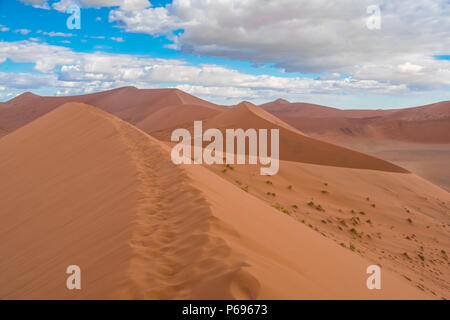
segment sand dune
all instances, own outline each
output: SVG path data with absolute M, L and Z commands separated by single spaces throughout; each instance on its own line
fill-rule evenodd
M 286 101 L 275 101 L 259 106 L 262 108 L 310 136 L 325 141 L 342 146 L 386 160 L 409 170 L 450 191 L 450 174 L 447 169 L 447 164 L 450 157 L 450 129 L 450 100 L 419 107 L 390 110 L 345 110 L 301 103 L 290 103 Z
M 301 223 L 327 238 L 396 273 L 428 294 L 437 298 L 450 296 L 450 276 L 448 258 L 442 251 L 448 252 L 450 248 L 449 234 L 450 230 L 450 194 L 425 180 L 412 174 L 405 174 L 315 165 L 281 161 L 279 174 L 271 177 L 260 176 L 258 166 L 236 165 L 229 167 L 218 165 L 213 167 L 213 171 L 220 176 L 279 210 L 281 215 L 289 217 L 294 221 Z M 420 255 L 425 258 L 422 262 Z
M 203 124 L 203 130 L 210 128 L 217 128 L 224 133 L 226 129 L 234 128 L 236 129 L 241 128 L 245 130 L 250 128 L 259 129 L 280 129 L 280 159 L 306 163 L 343 167 L 368 169 L 397 172 L 407 172 L 407 170 L 382 160 L 306 136 L 299 131 L 261 109 L 250 103 L 244 102 L 225 111 L 213 117 L 206 119 Z M 160 140 L 169 141 L 173 128 L 169 129 L 150 133 Z M 193 124 L 186 127 L 193 133 Z
M 341 141 L 359 139 L 374 139 L 393 140 L 423 143 L 450 143 L 450 133 L 448 129 L 450 125 L 450 100 L 420 107 L 386 110 L 345 110 L 303 103 L 292 103 L 277 100 L 273 102 L 261 105 L 260 107 L 296 128 L 312 136 L 323 138 L 333 138 L 333 141 Z
M 400 166 L 424 178 L 450 192 L 450 172 L 448 169 L 448 163 L 450 163 L 450 144 L 420 143 L 402 142 L 391 140 L 381 140 L 379 141 L 363 141 L 348 143 L 341 143 L 349 148 L 387 160 Z
M 79 102 L 89 104 L 115 115 L 128 122 L 139 127 L 142 125 L 142 129 L 146 131 L 164 129 L 164 122 L 156 122 L 157 127 L 153 128 L 154 120 L 158 118 L 158 114 L 165 108 L 172 108 L 187 105 L 189 110 L 181 111 L 180 115 L 183 114 L 187 120 L 196 118 L 201 119 L 206 115 L 211 115 L 216 113 L 224 108 L 211 103 L 188 94 L 178 89 L 145 89 L 141 90 L 134 87 L 124 87 L 111 90 L 90 94 L 75 96 L 47 97 L 43 97 L 27 92 L 5 103 L 3 108 L 0 108 L 0 128 L 2 128 L 8 133 L 13 131 L 41 116 L 53 110 L 64 103 L 73 102 Z M 153 117 L 153 113 L 157 114 Z M 169 121 L 169 125 L 173 123 Z
M 257 197 L 249 194 L 200 165 L 176 167 L 172 164 L 168 147 L 125 122 L 90 106 L 79 104 L 67 104 L 1 139 L 0 144 L 0 200 L 2 204 L 0 214 L 0 256 L 5 257 L 0 264 L 0 298 L 58 298 L 277 298 L 357 298 L 423 298 L 428 296 L 406 280 L 383 268 L 383 290 L 367 290 L 365 270 L 371 262 L 279 212 Z M 65 289 L 66 266 L 77 263 L 82 269 L 82 290 L 77 293 Z M 399 179 L 408 175 L 390 173 Z

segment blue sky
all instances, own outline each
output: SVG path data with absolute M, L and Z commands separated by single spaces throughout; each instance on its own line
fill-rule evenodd
M 301 8 L 296 0 L 280 0 L 264 7 L 256 0 L 206 2 L 202 0 L 149 1 L 145 0 L 58 0 L 54 1 L 28 0 L 17 1 L 0 0 L 0 101 L 8 100 L 25 91 L 31 91 L 43 95 L 67 95 L 88 93 L 128 85 L 144 88 L 177 87 L 190 93 L 217 103 L 232 104 L 245 100 L 261 103 L 279 98 L 316 103 L 343 108 L 382 108 L 414 106 L 450 99 L 449 25 L 448 18 L 449 6 L 447 1 L 419 0 L 420 6 L 412 6 L 401 0 L 397 6 L 380 0 L 381 16 L 367 15 L 366 9 L 370 2 L 343 0 L 349 5 L 332 6 L 324 0 L 303 0 Z M 70 4 L 80 7 L 81 29 L 68 29 L 66 22 L 70 15 L 64 11 Z M 379 29 L 371 30 L 366 21 L 379 18 L 381 22 Z M 404 32 L 421 24 L 415 35 Z M 437 23 L 427 24 L 431 17 L 442 24 L 435 30 Z

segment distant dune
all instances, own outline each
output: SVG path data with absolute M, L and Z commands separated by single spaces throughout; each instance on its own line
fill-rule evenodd
M 0 255 L 7 258 L 0 262 L 0 298 L 42 299 L 51 298 L 175 298 L 259 298 L 286 299 L 345 298 L 363 299 L 422 298 L 427 296 L 407 280 L 383 268 L 383 290 L 366 290 L 366 269 L 372 262 L 337 244 L 284 214 L 201 166 L 174 166 L 170 160 L 170 149 L 162 143 L 115 117 L 87 105 L 70 103 L 57 109 L 0 140 L 0 202 L 2 206 L 0 213 Z M 66 266 L 78 264 L 82 270 L 82 290 L 77 293 L 65 289 Z M 401 178 L 409 175 L 390 173 Z
M 309 137 L 263 110 L 248 102 L 244 102 L 236 106 L 227 109 L 227 110 L 205 120 L 203 126 L 203 130 L 210 128 L 217 128 L 225 134 L 225 129 L 235 128 L 236 129 L 241 128 L 245 130 L 250 128 L 259 129 L 280 129 L 280 159 L 299 162 L 343 167 L 367 169 L 407 173 L 407 170 L 382 160 Z M 154 136 L 163 141 L 170 141 L 171 133 L 176 127 L 158 132 L 149 132 Z M 193 133 L 193 122 L 187 127 Z
M 393 140 L 423 143 L 450 143 L 450 101 L 445 101 L 425 106 L 401 109 L 383 110 L 345 110 L 304 103 L 292 103 L 282 100 L 277 100 L 260 106 L 260 107 L 296 128 L 306 133 L 319 137 L 333 137 L 336 141 L 350 139 L 362 139 Z
M 359 151 L 389 161 L 407 169 L 429 180 L 450 191 L 450 172 L 447 168 L 450 157 L 450 100 L 419 107 L 388 110 L 345 110 L 303 103 L 290 103 L 284 100 L 277 100 L 260 106 L 260 107 L 299 130 L 310 136 Z
M 171 110 L 175 107 L 187 105 L 187 109 L 178 109 L 175 116 L 187 122 L 196 119 L 201 119 L 216 113 L 224 108 L 188 94 L 177 89 L 145 89 L 141 90 L 134 87 L 125 87 L 91 94 L 75 96 L 43 97 L 27 92 L 5 103 L 0 108 L 0 128 L 7 132 L 11 132 L 41 116 L 68 102 L 79 102 L 89 104 L 99 108 L 145 130 L 159 130 L 164 128 L 158 120 L 158 117 L 170 116 L 163 109 Z M 2 134 L 0 129 L 0 138 Z

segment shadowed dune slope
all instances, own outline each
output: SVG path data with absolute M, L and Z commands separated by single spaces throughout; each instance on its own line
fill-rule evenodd
M 367 290 L 366 285 L 368 261 L 284 216 L 264 202 L 248 194 L 201 166 L 176 166 L 172 164 L 168 147 L 125 122 L 90 106 L 72 103 L 63 106 L 0 140 L 0 220 L 0 298 L 58 298 L 149 298 L 153 299 L 208 298 L 423 298 L 423 293 L 383 268 L 383 290 Z M 80 265 L 82 272 L 82 291 L 68 291 L 65 286 L 67 265 Z
M 290 103 L 286 101 L 279 100 L 259 106 L 263 109 L 312 137 L 380 158 L 400 166 L 450 191 L 450 174 L 447 164 L 450 157 L 450 101 L 444 101 L 424 106 L 411 108 L 388 110 L 344 110 L 302 103 Z
M 212 128 L 216 128 L 222 131 L 225 141 L 225 129 L 237 129 L 241 128 L 245 130 L 250 129 L 279 129 L 280 160 L 284 160 L 315 164 L 342 167 L 398 172 L 405 173 L 409 171 L 383 160 L 325 142 L 309 137 L 287 124 L 252 104 L 247 102 L 244 102 L 206 120 L 203 124 L 203 131 Z M 171 133 L 174 128 L 168 130 L 164 130 L 157 132 L 152 132 L 152 135 L 161 140 L 170 141 Z M 193 123 L 186 127 L 193 133 Z M 204 146 L 209 145 L 206 141 Z

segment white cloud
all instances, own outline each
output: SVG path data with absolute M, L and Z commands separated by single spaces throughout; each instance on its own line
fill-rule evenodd
M 175 0 L 164 7 L 152 7 L 139 11 L 111 10 L 109 18 L 111 22 L 117 22 L 129 32 L 138 32 L 153 35 L 167 35 L 173 44 L 166 46 L 186 53 L 251 61 L 259 63 L 273 63 L 289 72 L 297 71 L 307 73 L 352 74 L 354 79 L 384 81 L 393 81 L 415 88 L 429 89 L 449 87 L 450 62 L 433 59 L 433 55 L 447 51 L 450 46 L 450 5 L 447 0 L 395 0 L 379 0 L 375 2 L 380 5 L 382 22 L 380 30 L 369 30 L 366 25 L 368 5 L 374 5 L 373 0 L 343 0 L 339 1 L 319 0 L 282 0 L 272 1 L 250 0 Z M 176 35 L 173 30 L 184 29 L 182 33 Z M 410 77 L 412 71 L 416 77 Z
M 414 64 L 407 62 L 406 63 L 399 65 L 398 68 L 399 71 L 405 73 L 417 73 L 423 69 L 423 67 L 419 65 Z
M 43 9 L 49 10 L 50 8 L 49 3 L 48 5 L 48 0 L 18 0 L 20 1 L 27 4 L 31 4 L 33 7 Z
M 45 35 L 52 37 L 70 37 L 74 36 L 74 35 L 70 33 L 66 33 L 58 32 L 50 31 L 52 32 L 41 32 Z
M 118 42 L 124 42 L 124 39 L 121 37 L 110 37 L 110 41 L 111 40 Z
M 11 29 L 7 27 L 0 24 L 0 31 L 2 32 L 6 32 L 10 30 Z
M 0 42 L 0 62 L 9 59 L 14 62 L 35 64 L 34 69 L 42 74 L 14 74 L 14 76 L 3 74 L 3 79 L 0 84 L 9 88 L 27 88 L 52 87 L 57 88 L 60 94 L 88 92 L 126 85 L 134 85 L 138 87 L 163 87 L 174 84 L 183 90 L 217 102 L 232 103 L 242 99 L 258 101 L 281 97 L 293 100 L 306 96 L 326 95 L 331 96 L 359 93 L 402 95 L 411 94 L 406 85 L 374 80 L 362 80 L 350 78 L 338 79 L 335 75 L 330 78 L 316 79 L 301 77 L 284 77 L 268 75 L 251 75 L 232 69 L 212 64 L 192 65 L 181 60 L 159 59 L 123 54 L 111 54 L 102 52 L 90 53 L 75 52 L 65 47 L 27 41 Z M 15 79 L 8 82 L 8 78 Z
M 147 0 L 60 0 L 52 5 L 53 9 L 63 12 L 65 12 L 67 7 L 71 5 L 76 5 L 82 8 L 89 8 L 112 7 L 120 7 L 121 10 L 128 11 L 137 10 L 141 10 L 150 6 L 150 2 Z
M 32 31 L 28 29 L 18 29 L 13 32 L 18 33 L 19 33 L 23 35 L 26 35 L 30 33 Z

